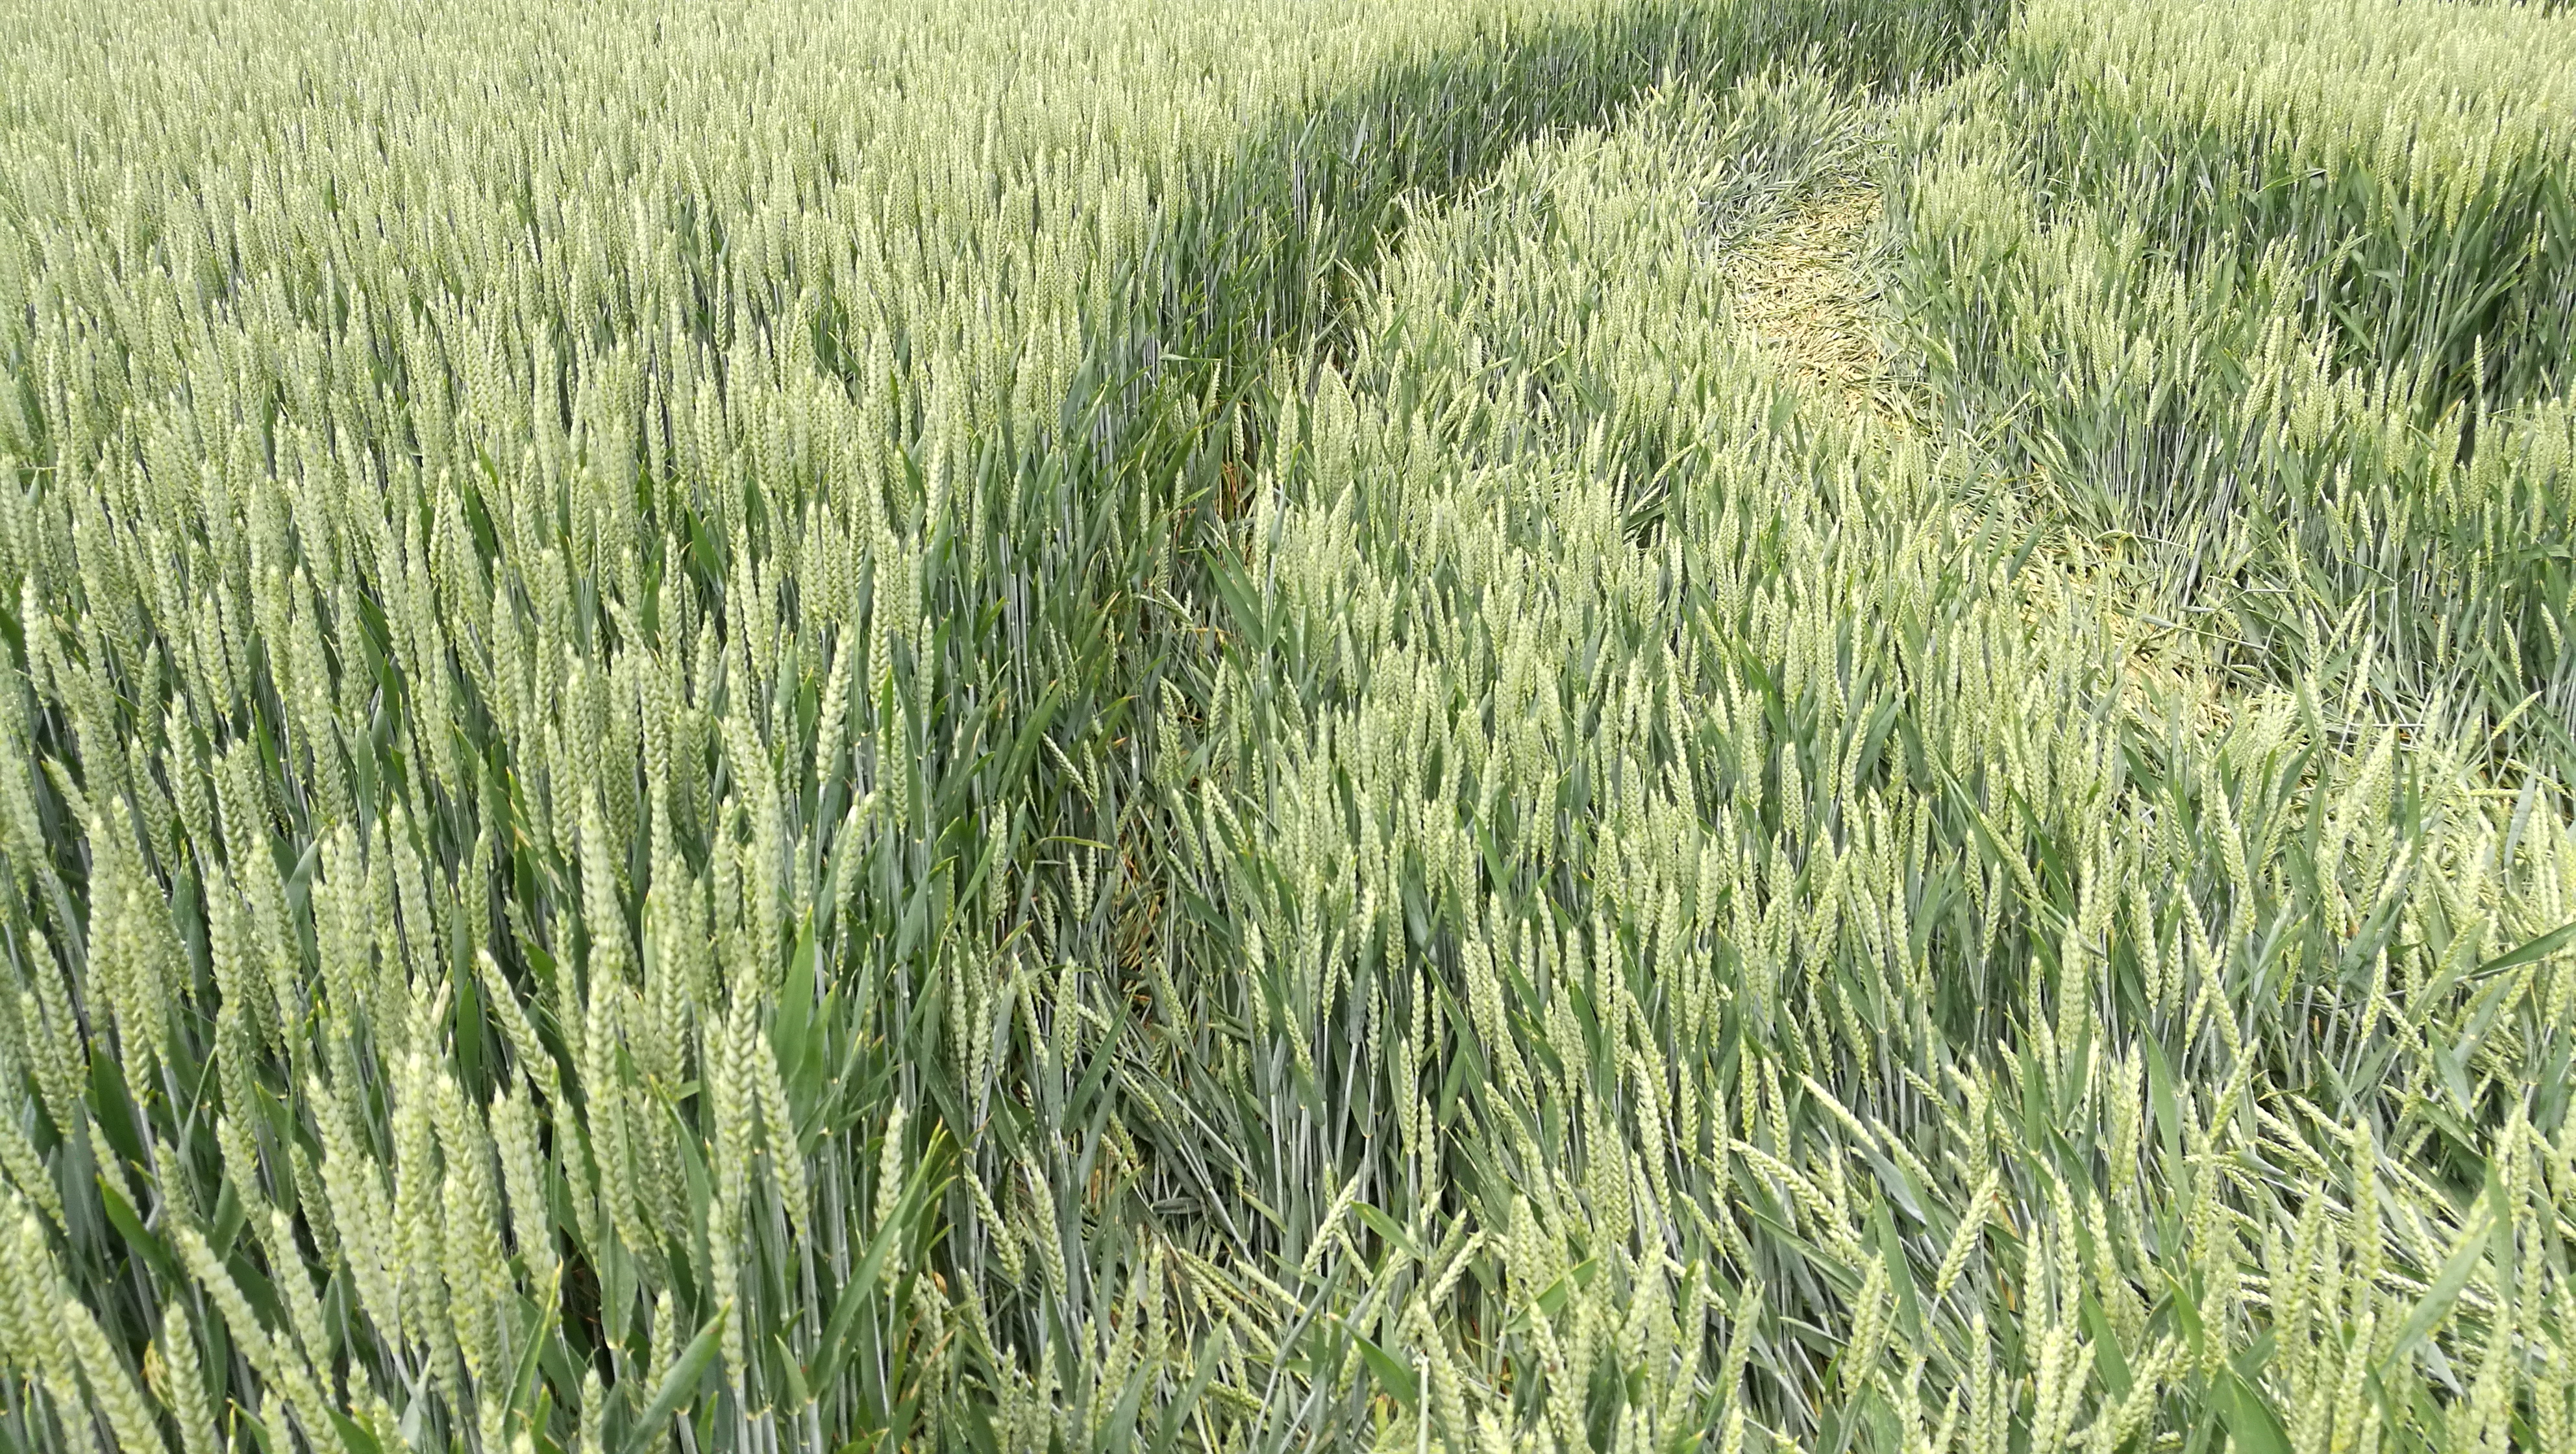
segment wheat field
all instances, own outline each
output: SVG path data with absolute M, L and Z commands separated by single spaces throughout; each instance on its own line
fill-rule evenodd
M 2576 20 L 2555 5 L 2416 0 L 925 0 L 919 5 L 452 0 L 0 0 L 0 1451 L 54 1454 L 696 1454 L 1336 1450 L 1466 1454 L 2576 1454 Z

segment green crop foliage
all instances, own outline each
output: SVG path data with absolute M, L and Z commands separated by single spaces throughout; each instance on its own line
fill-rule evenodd
M 0 1 L 0 1451 L 507 1454 L 952 1450 L 2445 1454 L 2576 1448 L 2576 651 L 2575 28 L 2551 7 L 2389 0 L 1466 0 L 690 7 L 297 0 L 56 8 Z M 1869 377 L 1826 390 L 1800 350 L 1868 337 Z

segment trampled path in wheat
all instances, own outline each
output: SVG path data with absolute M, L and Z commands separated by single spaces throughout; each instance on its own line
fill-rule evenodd
M 782 1454 L 786 1451 L 1672 1454 L 2486 1454 L 2571 1447 L 2576 715 L 2576 64 L 2552 7 L 2362 0 L 925 0 L 922 4 L 0 0 L 0 1454 Z
M 1737 249 L 1726 260 L 1736 315 L 1802 384 L 1902 429 L 1907 421 L 1893 404 L 1894 382 L 1884 336 L 1888 325 L 1872 306 L 1881 301 L 1885 280 L 1871 277 L 1864 254 L 1871 229 L 1882 221 L 1878 189 L 1864 181 L 1830 178 Z
M 1873 181 L 1832 175 L 1793 201 L 1723 258 L 1735 317 L 1817 402 L 1867 415 L 1885 440 L 1939 438 L 1937 402 L 1924 400 L 1919 368 L 1896 358 L 1883 240 L 1874 236 L 1886 225 L 1882 196 Z M 2021 502 L 2046 540 L 2027 579 L 2027 607 L 2033 614 L 2083 610 L 2101 625 L 2109 657 L 2125 672 L 2124 701 L 2148 718 L 2169 718 L 2212 740 L 2223 735 L 2245 695 L 2245 685 L 2224 668 L 2227 653 L 2206 627 L 2176 624 L 2185 611 L 2159 595 L 2117 544 L 2094 539 L 2065 521 L 2050 522 L 2057 502 L 2043 491 Z M 1955 447 L 1973 447 L 1972 441 L 1951 437 Z

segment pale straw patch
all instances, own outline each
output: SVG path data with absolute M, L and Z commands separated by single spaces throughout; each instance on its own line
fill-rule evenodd
M 1887 422 L 1902 423 L 1892 387 L 1887 355 L 1871 318 L 1879 287 L 1862 263 L 1867 234 L 1880 215 L 1879 191 L 1867 183 L 1838 183 L 1747 242 L 1731 259 L 1735 316 L 1804 386 Z

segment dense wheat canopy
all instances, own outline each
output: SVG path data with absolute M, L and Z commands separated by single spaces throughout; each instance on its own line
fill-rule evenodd
M 2416 0 L 1196 0 L 662 7 L 656 0 L 150 0 L 64 12 L 0 1 L 0 1450 L 295 1454 L 1144 1449 L 1965 1454 L 2476 1454 L 2576 1448 L 2576 193 L 2576 22 L 2551 7 Z

